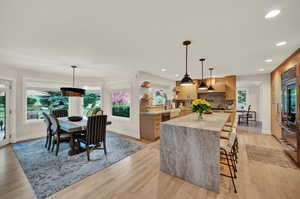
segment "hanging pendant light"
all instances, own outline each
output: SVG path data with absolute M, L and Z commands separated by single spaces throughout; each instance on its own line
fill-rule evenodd
M 210 86 L 208 88 L 208 92 L 213 92 L 214 90 L 213 86 L 212 85 L 212 72 L 214 69 L 213 68 L 209 68 L 210 74 Z
M 73 70 L 73 87 L 64 87 L 60 88 L 61 91 L 63 96 L 79 97 L 83 97 L 85 94 L 85 90 L 80 88 L 75 88 L 75 69 L 78 67 L 76 66 L 71 66 L 71 67 Z
M 199 89 L 202 90 L 207 90 L 208 88 L 205 82 L 204 83 L 203 74 L 204 74 L 203 71 L 203 63 L 205 60 L 205 58 L 202 58 L 198 60 L 201 61 L 202 69 L 202 77 L 201 82 L 199 86 Z
M 190 76 L 187 72 L 187 68 L 188 62 L 187 63 L 188 54 L 188 45 L 192 44 L 191 43 L 191 41 L 185 41 L 184 40 L 183 45 L 186 46 L 186 72 L 183 78 L 180 83 L 181 86 L 186 86 L 193 85 L 194 83 Z

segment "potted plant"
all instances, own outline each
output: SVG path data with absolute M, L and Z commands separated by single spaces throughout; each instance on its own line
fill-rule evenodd
M 192 102 L 192 111 L 198 113 L 198 120 L 202 120 L 203 118 L 203 113 L 208 112 L 212 111 L 211 110 L 211 106 L 206 100 L 202 99 L 197 99 Z

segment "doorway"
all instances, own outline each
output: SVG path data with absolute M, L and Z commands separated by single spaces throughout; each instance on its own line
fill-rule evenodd
M 11 122 L 10 115 L 10 99 L 11 93 L 10 95 L 11 89 L 11 82 L 6 80 L 1 80 L 0 78 L 0 147 L 5 145 L 9 143 L 10 141 L 11 134 L 10 131 L 10 120 Z

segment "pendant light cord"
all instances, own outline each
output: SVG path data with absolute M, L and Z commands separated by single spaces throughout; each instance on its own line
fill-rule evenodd
M 203 80 L 203 61 L 201 61 L 202 69 L 202 82 Z
M 73 89 L 75 86 L 75 68 L 73 68 Z
M 186 76 L 188 74 L 187 71 L 187 67 L 188 63 L 187 58 L 188 60 L 188 45 L 186 45 Z

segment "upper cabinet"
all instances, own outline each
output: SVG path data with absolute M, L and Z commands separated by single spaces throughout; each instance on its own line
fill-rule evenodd
M 226 96 L 226 100 L 236 100 L 236 76 L 226 76 L 225 79 Z
M 210 78 L 204 79 L 204 80 L 207 85 L 208 86 L 212 85 L 214 87 L 214 91 L 212 92 L 221 92 L 226 93 L 226 100 L 231 100 L 235 101 L 236 99 L 236 76 L 227 76 L 224 78 L 216 78 L 208 79 Z M 192 100 L 197 99 L 197 93 L 206 93 L 209 91 L 205 90 L 199 90 L 198 87 L 201 81 L 201 80 L 196 79 L 198 80 L 194 80 L 195 84 L 191 86 L 180 86 L 180 82 L 178 80 L 176 83 L 176 99 L 179 100 Z
M 212 85 L 214 89 L 213 93 L 214 92 L 226 92 L 225 85 L 225 79 L 223 78 L 215 78 L 209 79 L 210 78 L 203 80 L 205 81 L 207 86 L 208 86 Z M 198 90 L 198 93 L 206 93 L 209 91 L 205 90 Z M 202 80 L 198 80 L 199 82 Z
M 180 86 L 180 82 L 176 82 L 176 99 L 179 100 L 192 100 L 197 99 L 197 87 L 198 85 L 196 81 L 195 80 L 195 84 L 190 86 Z

